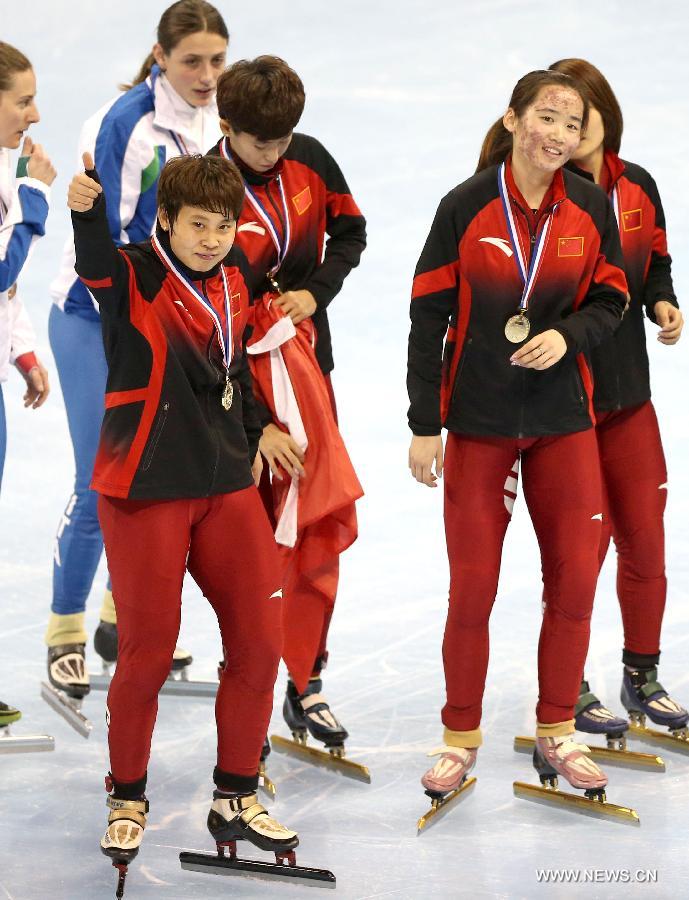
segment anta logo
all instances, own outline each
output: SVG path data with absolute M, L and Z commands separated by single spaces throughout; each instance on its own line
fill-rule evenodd
M 304 189 L 292 197 L 292 202 L 297 212 L 301 216 L 309 209 L 312 204 L 312 197 L 309 185 L 307 185 Z
M 260 225 L 256 221 L 252 221 L 241 224 L 237 229 L 237 232 L 252 232 L 261 235 L 267 234 L 265 228 Z
M 642 208 L 622 212 L 622 218 L 623 230 L 626 232 L 638 230 L 642 228 Z
M 584 236 L 576 236 L 574 237 L 559 237 L 557 246 L 558 252 L 558 257 L 579 257 L 583 256 L 584 250 Z
M 479 239 L 479 242 L 482 242 L 490 244 L 498 248 L 508 257 L 513 257 L 513 252 L 508 240 L 503 238 L 493 237 L 486 236 Z

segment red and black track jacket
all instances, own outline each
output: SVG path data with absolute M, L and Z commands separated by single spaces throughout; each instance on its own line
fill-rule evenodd
M 276 181 L 278 174 L 282 178 L 291 226 L 290 247 L 275 278 L 282 292 L 305 289 L 313 294 L 318 306 L 312 318 L 317 333 L 316 356 L 322 371 L 327 375 L 334 367 L 327 307 L 341 289 L 345 278 L 358 263 L 366 244 L 366 222 L 352 196 L 339 166 L 327 150 L 313 137 L 295 132 L 286 152 L 269 173 L 259 174 L 248 168 L 231 150 L 226 138 L 224 146 L 240 169 L 245 180 L 269 215 L 281 241 L 284 235 L 283 209 Z M 246 200 L 238 225 L 237 242 L 249 260 L 252 276 L 251 286 L 254 296 L 272 289 L 264 276 L 277 262 L 276 247 Z M 208 152 L 220 154 L 219 144 Z
M 242 252 L 234 248 L 222 263 L 229 283 L 234 344 L 230 371 L 235 395 L 229 412 L 220 405 L 226 375 L 221 348 L 212 318 L 200 302 L 182 288 L 153 248 L 150 240 L 117 248 L 109 234 L 104 197 L 102 193 L 91 211 L 72 214 L 76 253 L 76 272 L 99 302 L 108 372 L 104 416 L 91 487 L 103 494 L 120 498 L 165 499 L 208 496 L 240 490 L 252 484 L 250 461 L 255 455 L 261 431 L 256 412 L 247 362 L 241 339 L 249 317 L 250 293 L 245 283 L 249 270 Z M 175 259 L 163 231 L 157 234 L 167 253 L 225 320 L 224 291 L 219 265 L 208 273 L 191 272 Z
M 591 352 L 594 381 L 594 405 L 597 410 L 608 411 L 642 404 L 651 397 L 649 366 L 643 317 L 645 313 L 655 323 L 654 304 L 660 300 L 666 300 L 678 307 L 671 274 L 671 259 L 667 249 L 664 213 L 656 184 L 650 174 L 640 166 L 620 159 L 613 151 L 606 151 L 604 160 L 608 193 L 611 198 L 616 190 L 618 199 L 619 231 L 630 298 L 629 308 L 619 329 Z M 591 181 L 592 176 L 572 164 L 571 169 Z
M 540 232 L 548 210 L 555 209 L 539 275 L 529 303 L 530 338 L 553 327 L 564 336 L 568 348 L 564 357 L 549 369 L 540 372 L 511 365 L 509 359 L 517 347 L 505 338 L 504 324 L 518 309 L 523 286 L 513 254 L 498 188 L 498 169 L 494 165 L 459 185 L 442 200 L 416 269 L 412 296 L 408 364 L 409 424 L 415 435 L 438 435 L 442 426 L 459 433 L 489 436 L 537 436 L 571 433 L 593 426 L 592 386 L 585 355 L 618 326 L 624 310 L 626 290 L 619 239 L 611 205 L 600 191 L 571 172 L 555 172 L 550 203 L 541 210 L 535 226 Z M 507 181 L 513 211 L 527 254 L 536 241 L 529 211 L 514 184 L 508 162 Z

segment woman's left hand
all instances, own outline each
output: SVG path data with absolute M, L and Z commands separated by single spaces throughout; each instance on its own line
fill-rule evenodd
M 28 373 L 22 373 L 27 385 L 27 389 L 23 397 L 25 408 L 31 407 L 36 409 L 43 405 L 48 396 L 50 391 L 49 380 L 47 371 L 40 361 L 37 361 L 37 365 L 33 366 Z
M 532 369 L 541 370 L 548 369 L 558 362 L 566 353 L 567 347 L 565 339 L 560 332 L 554 329 L 550 329 L 535 336 L 524 345 L 510 357 L 510 364 Z
M 666 345 L 672 345 L 678 342 L 680 338 L 683 326 L 683 319 L 682 312 L 668 301 L 662 300 L 656 302 L 654 306 L 654 312 L 657 324 L 661 327 L 657 339 L 662 343 Z
M 285 292 L 275 299 L 274 303 L 290 318 L 295 325 L 307 318 L 313 315 L 317 307 L 315 299 L 309 290 L 301 289 L 303 290 L 289 291 Z

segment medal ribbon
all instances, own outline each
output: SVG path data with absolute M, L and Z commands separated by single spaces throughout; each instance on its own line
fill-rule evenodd
M 504 161 L 498 170 L 498 186 L 506 222 L 508 234 L 515 258 L 520 276 L 524 284 L 521 300 L 519 306 L 521 312 L 527 312 L 529 300 L 534 289 L 547 243 L 553 216 L 557 203 L 548 215 L 538 237 L 528 266 L 521 248 L 518 230 L 510 203 L 505 174 L 506 163 Z
M 288 250 L 291 237 L 291 228 L 288 208 L 281 177 L 279 174 L 276 179 L 279 188 L 284 216 L 284 235 L 281 241 L 270 217 L 244 178 L 247 199 L 255 212 L 264 224 L 275 246 L 278 256 L 276 265 L 267 274 L 272 277 L 280 269 Z M 232 158 L 227 149 L 227 140 L 226 136 L 220 144 L 221 155 L 232 162 Z
M 230 308 L 230 293 L 226 275 L 223 265 L 219 265 L 223 281 L 227 327 L 226 332 L 223 331 L 222 323 L 216 311 L 206 298 L 183 273 L 179 271 L 162 246 L 156 235 L 152 235 L 152 242 L 154 249 L 163 262 L 184 289 L 196 299 L 206 310 L 213 320 L 223 356 L 224 366 L 228 371 L 231 362 L 233 345 L 231 309 Z

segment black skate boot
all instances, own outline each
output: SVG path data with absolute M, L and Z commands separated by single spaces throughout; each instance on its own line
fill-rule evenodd
M 335 886 L 335 876 L 329 871 L 296 865 L 295 849 L 299 843 L 298 835 L 275 820 L 257 800 L 256 793 L 227 793 L 216 790 L 213 794 L 213 801 L 207 820 L 208 828 L 216 844 L 217 851 L 215 855 L 186 851 L 179 854 L 182 868 L 194 871 L 223 874 L 230 870 L 235 873 L 301 883 L 327 882 L 328 886 Z M 237 858 L 237 841 L 246 840 L 261 850 L 275 853 L 275 862 Z
M 333 715 L 325 698 L 321 695 L 322 683 L 320 676 L 310 678 L 305 692 L 300 695 L 291 679 L 288 680 L 285 698 L 283 705 L 283 717 L 296 741 L 305 744 L 307 729 L 313 738 L 325 744 L 327 749 L 342 750 L 349 733 Z
M 625 666 L 621 691 L 621 701 L 628 710 L 631 722 L 630 737 L 636 737 L 650 743 L 689 754 L 689 713 L 679 704 L 671 698 L 657 679 L 657 666 L 646 669 L 635 669 Z M 660 731 L 646 727 L 647 717 L 654 724 L 665 727 L 668 731 Z
M 88 694 L 90 690 L 89 678 L 85 663 L 85 644 L 65 644 L 48 648 L 47 664 L 49 681 L 56 688 L 64 692 L 68 697 L 80 700 Z
M 97 628 L 94 634 L 94 648 L 106 665 L 112 665 L 117 661 L 118 647 L 118 637 L 116 624 L 100 620 Z

